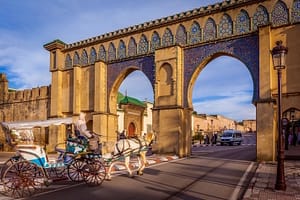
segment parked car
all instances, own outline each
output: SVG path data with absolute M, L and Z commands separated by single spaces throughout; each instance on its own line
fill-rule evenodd
M 228 130 L 224 130 L 223 133 L 220 138 L 220 144 L 222 145 L 226 144 L 231 145 L 231 146 L 235 144 L 240 145 L 241 145 L 243 138 L 242 140 L 242 135 L 241 131 L 230 129 Z

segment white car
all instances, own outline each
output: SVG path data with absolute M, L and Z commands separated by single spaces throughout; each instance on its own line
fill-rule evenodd
M 228 144 L 231 146 L 235 144 L 241 145 L 242 141 L 242 135 L 241 131 L 233 130 L 234 129 L 230 129 L 228 130 L 224 130 L 223 133 L 220 138 L 220 143 L 221 145 Z

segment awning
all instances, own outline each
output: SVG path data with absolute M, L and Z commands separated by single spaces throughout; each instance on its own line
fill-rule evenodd
M 28 129 L 42 127 L 48 127 L 52 125 L 71 124 L 73 123 L 72 117 L 67 117 L 69 118 L 55 118 L 46 120 L 30 121 L 9 122 L 1 122 L 1 125 L 10 130 L 13 129 Z

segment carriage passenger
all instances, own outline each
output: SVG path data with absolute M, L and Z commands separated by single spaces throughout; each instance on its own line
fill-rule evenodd
M 85 113 L 80 112 L 79 118 L 75 125 L 75 132 L 76 136 L 84 136 L 84 137 L 89 139 L 93 137 L 93 135 L 87 128 L 85 117 Z

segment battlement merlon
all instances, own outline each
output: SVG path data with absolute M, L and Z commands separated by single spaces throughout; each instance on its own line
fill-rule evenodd
M 50 72 L 56 71 L 62 69 L 64 65 L 64 55 L 62 52 L 62 51 L 65 47 L 66 44 L 60 40 L 58 39 L 55 40 L 44 45 L 43 47 L 50 52 Z

